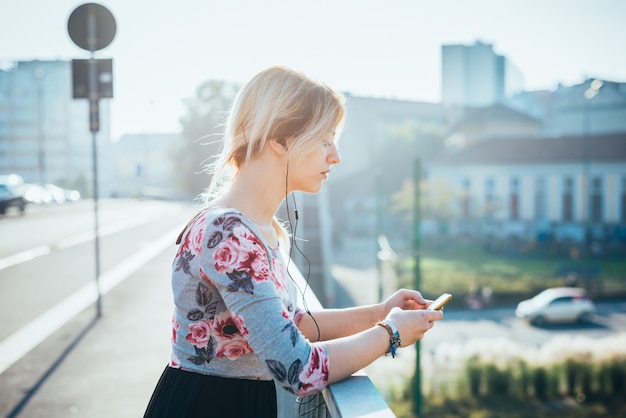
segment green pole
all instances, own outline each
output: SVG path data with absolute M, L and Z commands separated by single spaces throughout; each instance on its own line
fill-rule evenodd
M 384 234 L 383 219 L 384 219 L 383 198 L 382 169 L 379 167 L 375 169 L 376 207 L 376 234 L 375 238 L 376 242 L 376 257 L 378 281 L 378 301 L 382 302 L 384 297 L 383 284 L 382 261 L 380 258 L 380 253 L 381 249 L 379 241 L 379 237 Z
M 414 170 L 413 177 L 414 189 L 413 212 L 413 243 L 414 269 L 414 288 L 420 291 L 421 287 L 420 251 L 421 240 L 420 227 L 421 212 L 420 214 L 420 193 L 421 171 L 420 159 L 414 160 Z M 421 375 L 420 340 L 415 343 L 416 353 L 415 378 L 414 381 L 414 397 L 415 415 L 419 418 L 421 417 L 422 398 Z

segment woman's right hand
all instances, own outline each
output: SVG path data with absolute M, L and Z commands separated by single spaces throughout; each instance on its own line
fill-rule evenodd
M 443 312 L 440 310 L 429 311 L 431 310 L 404 310 L 394 307 L 385 318 L 393 322 L 396 326 L 400 335 L 402 347 L 411 345 L 422 338 L 426 332 L 434 326 L 434 322 L 443 319 Z

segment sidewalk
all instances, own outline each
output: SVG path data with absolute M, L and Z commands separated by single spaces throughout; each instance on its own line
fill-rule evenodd
M 106 417 L 135 418 L 142 416 L 158 378 L 169 359 L 172 305 L 170 285 L 170 269 L 176 248 L 172 246 L 153 259 L 104 296 L 102 300 L 102 317 L 97 320 L 95 306 L 89 307 L 15 364 L 0 375 L 0 417 L 56 418 L 65 417 L 96 418 Z M 372 243 L 351 242 L 337 252 L 333 273 L 341 290 L 338 294 L 338 305 L 348 306 L 377 303 L 378 278 Z M 407 368 L 405 363 L 382 358 L 367 372 L 380 375 L 392 368 Z M 403 357 L 409 362 L 414 357 L 407 352 Z
M 170 269 L 175 250 L 173 245 L 106 294 L 102 300 L 102 317 L 97 320 L 95 307 L 88 308 L 1 375 L 0 416 L 9 417 L 49 418 L 66 417 L 97 418 L 101 417 L 130 418 L 141 417 L 156 383 L 169 358 L 169 343 L 171 310 Z

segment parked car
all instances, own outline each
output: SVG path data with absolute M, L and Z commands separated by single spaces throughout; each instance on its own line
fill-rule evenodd
M 66 202 L 66 195 L 64 189 L 50 183 L 48 183 L 43 186 L 46 191 L 50 194 L 52 203 L 62 204 Z
M 547 289 L 530 299 L 522 301 L 517 305 L 516 316 L 527 320 L 534 325 L 539 326 L 549 323 L 578 322 L 590 322 L 593 320 L 596 310 L 595 306 L 585 289 L 573 287 L 559 287 Z
M 12 185 L 3 183 L 0 183 L 0 214 L 4 214 L 11 208 L 15 208 L 22 214 L 25 212 L 26 202 L 23 197 L 16 191 Z
M 29 183 L 24 183 L 19 186 L 19 192 L 27 202 L 38 205 L 48 205 L 54 202 L 51 193 L 42 186 L 37 184 Z
M 63 189 L 65 194 L 65 198 L 66 202 L 73 202 L 77 201 L 81 199 L 81 195 L 79 191 L 70 189 Z

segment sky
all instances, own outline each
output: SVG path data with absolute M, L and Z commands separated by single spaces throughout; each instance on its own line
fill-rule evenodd
M 99 3 L 111 11 L 117 23 L 116 37 L 109 46 L 95 53 L 96 58 L 112 58 L 114 94 L 111 104 L 113 140 L 126 133 L 179 132 L 185 98 L 193 96 L 196 88 L 204 81 L 214 79 L 242 83 L 263 69 L 273 65 L 284 65 L 306 73 L 340 91 L 359 96 L 392 98 L 429 102 L 441 101 L 441 46 L 449 44 L 471 45 L 478 41 L 492 45 L 496 53 L 507 57 L 523 74 L 525 90 L 555 89 L 559 83 L 570 85 L 580 83 L 588 77 L 626 83 L 626 0 L 406 0 L 373 1 L 369 0 L 193 0 L 162 1 L 148 0 L 106 0 Z M 74 45 L 67 31 L 67 22 L 72 10 L 86 2 L 66 0 L 3 0 L 0 4 L 0 63 L 26 60 L 73 59 L 88 58 L 90 53 Z

